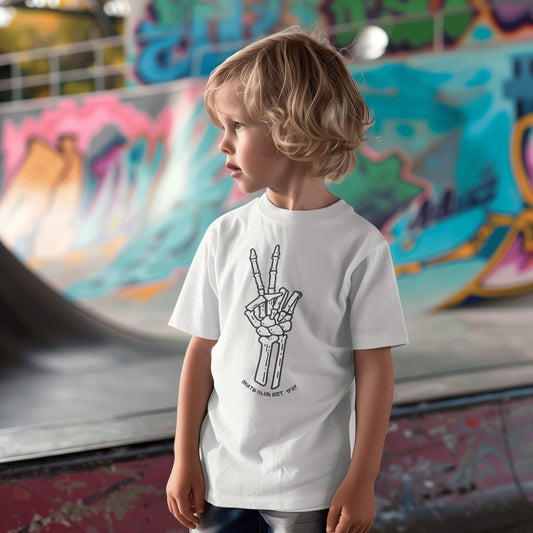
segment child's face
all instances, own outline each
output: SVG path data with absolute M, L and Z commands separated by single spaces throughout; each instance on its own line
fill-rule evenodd
M 248 114 L 239 95 L 241 86 L 235 83 L 225 85 L 218 90 L 215 97 L 215 106 L 217 117 L 223 129 L 223 137 L 219 145 L 220 151 L 226 155 L 226 165 L 243 193 L 252 193 L 267 187 L 275 189 L 284 189 L 294 175 L 295 168 L 297 164 L 277 149 L 265 125 L 253 119 Z

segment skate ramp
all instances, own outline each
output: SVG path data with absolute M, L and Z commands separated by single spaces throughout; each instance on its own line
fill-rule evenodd
M 169 340 L 148 337 L 111 325 L 63 298 L 24 266 L 0 243 L 0 263 L 2 270 L 0 286 L 0 458 L 1 462 L 132 443 L 172 436 L 174 426 L 177 383 L 186 342 L 179 339 Z
M 96 350 L 103 347 L 112 347 L 133 352 L 146 352 L 149 346 L 152 351 L 169 352 L 172 348 L 171 343 L 140 335 L 112 325 L 101 320 L 62 297 L 16 259 L 0 241 L 0 263 L 2 267 L 2 278 L 0 282 L 0 335 L 2 339 L 0 346 L 2 356 L 0 363 L 23 361 L 25 355 L 41 350 L 60 351 L 65 348 L 92 348 Z

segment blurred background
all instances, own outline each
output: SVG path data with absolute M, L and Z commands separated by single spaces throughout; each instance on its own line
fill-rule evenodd
M 166 326 L 182 282 L 205 229 L 217 216 L 248 201 L 226 174 L 224 157 L 217 149 L 219 133 L 203 112 L 202 95 L 208 73 L 228 56 L 254 39 L 292 25 L 320 26 L 343 55 L 376 119 L 371 135 L 378 138 L 360 151 L 356 170 L 330 189 L 380 229 L 390 244 L 410 336 L 410 345 L 394 350 L 397 377 L 395 406 L 377 493 L 376 531 L 533 531 L 533 3 L 529 0 L 29 0 L 0 2 L 0 460 L 0 499 L 13 502 L 2 531 L 61 531 L 65 523 L 84 531 L 183 531 L 161 509 L 170 457 L 179 370 L 187 339 Z

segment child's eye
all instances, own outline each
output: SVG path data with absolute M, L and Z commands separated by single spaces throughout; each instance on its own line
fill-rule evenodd
M 239 122 L 234 122 L 234 127 L 236 131 L 237 131 L 243 128 L 245 125 Z

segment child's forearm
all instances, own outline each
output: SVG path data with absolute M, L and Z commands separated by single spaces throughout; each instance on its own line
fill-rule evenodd
M 215 341 L 192 336 L 185 357 L 181 373 L 177 412 L 176 436 L 174 448 L 176 456 L 191 456 L 191 454 L 198 454 L 200 429 L 206 410 L 208 401 L 213 388 L 213 382 L 211 372 L 211 351 L 216 342 Z
M 349 475 L 360 481 L 367 481 L 373 484 L 377 478 L 380 468 L 384 444 L 389 422 L 394 390 L 394 368 L 390 347 L 367 350 L 359 350 L 354 352 L 354 357 L 356 381 L 356 436 L 353 456 L 349 471 Z

